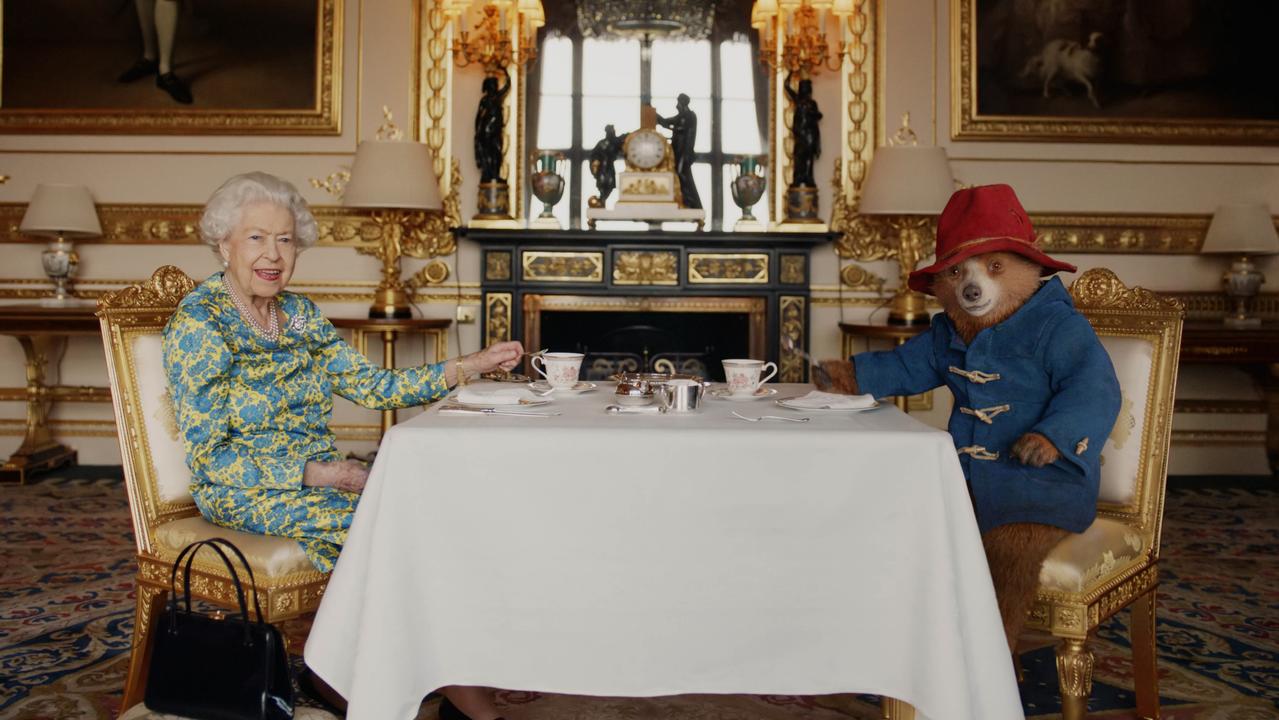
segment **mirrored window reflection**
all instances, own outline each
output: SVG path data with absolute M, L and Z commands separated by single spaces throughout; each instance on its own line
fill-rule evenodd
M 651 65 L 652 81 L 652 94 L 655 98 L 661 96 L 672 97 L 684 92 L 692 98 L 709 101 L 712 96 L 711 51 L 710 41 L 668 40 L 653 40 Z
M 740 214 L 732 202 L 727 181 L 729 166 L 739 154 L 761 154 L 764 149 L 764 132 L 759 125 L 767 120 L 758 111 L 756 88 L 765 78 L 746 40 L 693 41 L 675 38 L 654 40 L 646 58 L 638 41 L 553 37 L 543 40 L 540 103 L 535 105 L 538 148 L 559 150 L 571 159 L 570 184 L 580 191 L 566 197 L 556 209 L 557 216 L 567 211 L 574 227 L 583 227 L 588 198 L 597 193 L 588 158 L 593 147 L 604 137 L 606 125 L 612 124 L 619 136 L 638 128 L 641 103 L 647 98 L 662 117 L 675 116 L 677 95 L 687 94 L 698 122 L 693 171 L 709 228 L 730 228 Z M 576 69 L 581 91 L 575 94 L 572 80 Z M 600 228 L 621 228 L 623 223 L 599 224 Z M 574 68 L 574 47 L 580 56 L 580 68 Z M 573 121 L 575 112 L 580 122 L 575 136 Z M 616 190 L 607 202 L 610 207 L 617 201 Z M 626 227 L 645 227 L 645 223 L 625 223 Z M 618 161 L 615 172 L 623 172 L 625 163 Z
M 640 93 L 640 48 L 638 40 L 611 40 L 585 39 L 583 43 L 582 90 L 584 96 L 631 97 L 639 98 Z
M 536 147 L 542 149 L 559 149 L 571 147 L 573 142 L 572 131 L 572 105 L 573 82 L 572 41 L 562 37 L 553 37 L 545 40 L 540 53 L 541 80 L 539 117 L 543 120 L 537 124 Z

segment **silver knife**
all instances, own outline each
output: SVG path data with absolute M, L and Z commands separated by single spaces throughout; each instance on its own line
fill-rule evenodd
M 449 406 L 440 408 L 439 413 L 444 414 L 462 414 L 460 413 L 530 417 L 553 417 L 558 416 L 562 413 L 556 412 L 542 412 L 526 411 L 506 410 L 494 408 L 484 408 Z

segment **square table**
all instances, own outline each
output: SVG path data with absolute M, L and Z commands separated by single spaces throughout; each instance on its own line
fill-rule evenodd
M 865 412 L 790 411 L 765 400 L 742 402 L 706 399 L 700 412 L 683 415 L 609 415 L 610 386 L 604 387 L 539 408 L 563 413 L 549 418 L 438 414 L 438 406 L 392 429 L 383 441 L 349 535 L 323 599 L 304 654 L 310 667 L 350 700 L 348 718 L 412 718 L 427 691 L 454 684 L 604 696 L 651 696 L 690 693 L 813 694 L 863 692 L 899 698 L 934 720 L 997 720 L 1023 715 L 975 518 L 951 438 L 886 404 Z M 812 417 L 810 423 L 746 422 L 731 417 L 731 410 L 749 415 L 778 414 Z M 803 394 L 810 386 L 782 384 L 779 397 Z

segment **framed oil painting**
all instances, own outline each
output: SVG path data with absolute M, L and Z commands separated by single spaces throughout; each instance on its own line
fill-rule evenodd
M 952 0 L 952 136 L 959 140 L 1055 141 L 1270 145 L 1279 143 L 1279 76 L 1274 59 L 1273 32 L 1279 25 L 1279 3 L 1204 0 Z
M 0 133 L 153 134 L 336 134 L 340 133 L 343 0 L 103 0 L 86 4 L 79 0 L 0 0 L 3 39 L 0 48 Z

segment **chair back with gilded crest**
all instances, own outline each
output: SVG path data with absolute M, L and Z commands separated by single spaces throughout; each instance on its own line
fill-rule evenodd
M 1118 378 L 1122 395 L 1119 416 L 1102 450 L 1098 517 L 1114 519 L 1141 531 L 1149 540 L 1149 556 L 1158 557 L 1180 343 L 1184 311 L 1177 301 L 1163 298 L 1143 288 L 1127 288 L 1111 270 L 1095 269 L 1085 273 L 1070 286 L 1076 307 L 1087 317 L 1110 356 Z
M 166 522 L 199 514 L 189 491 L 191 476 L 185 461 L 185 451 L 179 437 L 174 410 L 162 361 L 162 331 L 181 299 L 195 288 L 195 282 L 178 268 L 167 265 L 157 270 L 148 282 L 103 296 L 98 309 L 131 511 L 138 552 L 151 552 L 155 546 L 154 530 Z

